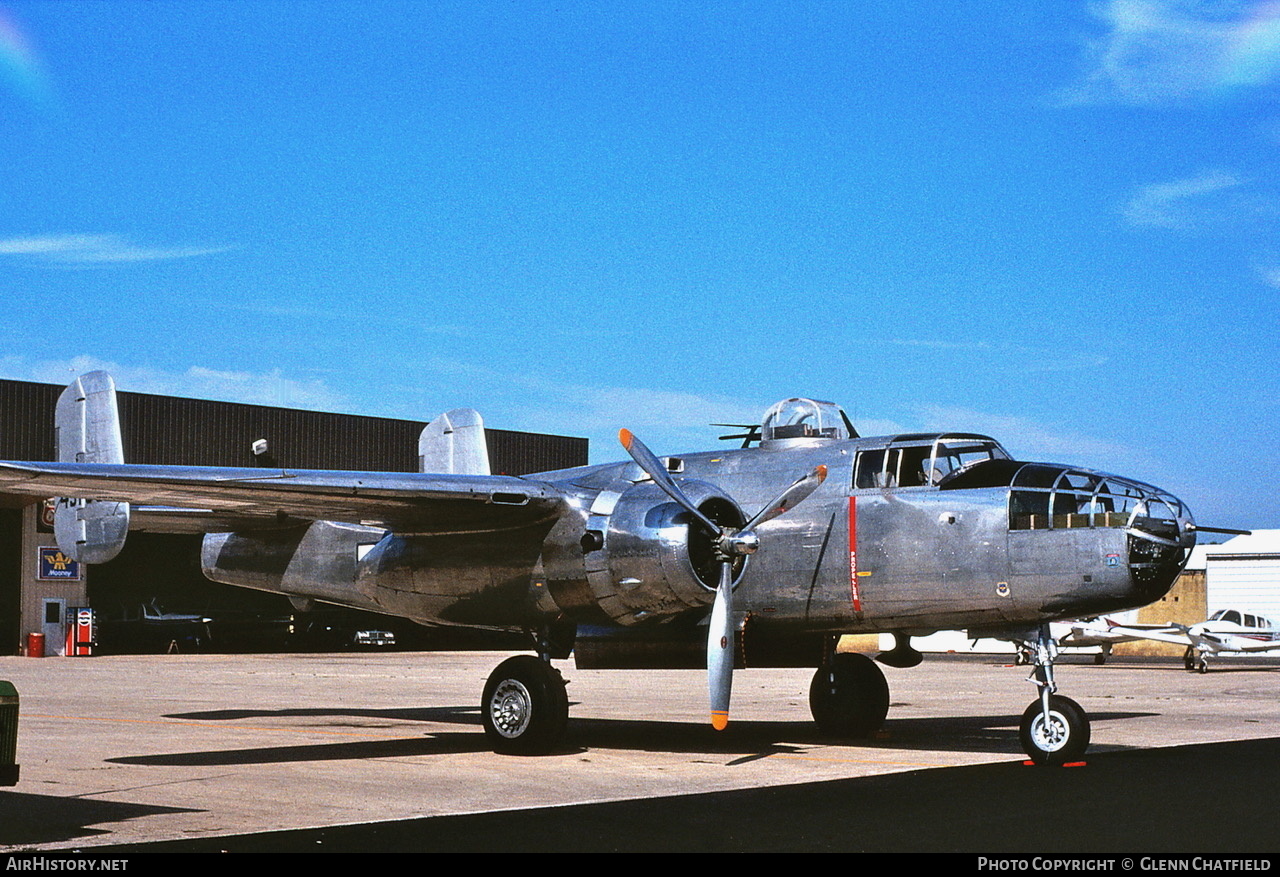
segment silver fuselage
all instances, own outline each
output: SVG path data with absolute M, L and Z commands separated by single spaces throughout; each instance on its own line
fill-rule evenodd
M 1165 594 L 1180 571 L 1195 537 L 1189 511 L 1174 496 L 1139 482 L 1071 467 L 1012 462 L 992 439 L 986 456 L 944 474 L 940 470 L 944 451 L 983 437 L 913 436 L 843 440 L 817 439 L 765 442 L 763 446 L 662 458 L 698 507 L 724 526 L 739 525 L 800 474 L 825 464 L 828 478 L 800 508 L 759 526 L 761 549 L 740 565 L 733 605 L 743 624 L 765 631 L 926 633 L 939 629 L 1004 630 L 1144 605 Z M 205 538 L 204 571 L 217 581 L 401 615 L 420 622 L 535 630 L 553 621 L 616 627 L 639 635 L 705 616 L 714 588 L 714 563 L 699 527 L 632 462 L 530 475 L 528 481 L 551 486 L 565 498 L 557 513 L 510 528 L 423 534 L 320 521 L 270 533 L 212 534 Z

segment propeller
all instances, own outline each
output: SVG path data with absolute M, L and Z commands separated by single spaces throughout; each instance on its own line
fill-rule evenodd
M 819 465 L 789 486 L 740 528 L 722 527 L 706 516 L 682 490 L 658 458 L 630 430 L 622 429 L 618 435 L 622 445 L 646 474 L 678 504 L 690 513 L 712 538 L 715 558 L 720 564 L 720 575 L 709 621 L 707 651 L 708 689 L 712 726 L 720 731 L 727 727 L 734 660 L 732 626 L 733 563 L 736 559 L 755 553 L 759 547 L 759 538 L 755 531 L 758 526 L 783 514 L 808 497 L 826 478 L 827 466 Z

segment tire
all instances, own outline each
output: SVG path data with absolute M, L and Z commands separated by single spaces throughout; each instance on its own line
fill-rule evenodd
M 538 658 L 530 655 L 522 655 L 507 659 L 495 669 L 486 682 L 481 707 L 486 735 L 494 751 L 499 753 L 532 755 L 548 753 L 561 742 L 567 725 L 568 704 L 565 683 L 559 672 Z
M 1086 713 L 1072 699 L 1052 694 L 1050 698 L 1050 722 L 1046 728 L 1041 702 L 1038 698 L 1029 706 L 1022 716 L 1019 735 L 1022 746 L 1030 759 L 1038 764 L 1059 765 L 1080 759 L 1087 748 L 1090 736 L 1090 726 Z
M 835 654 L 830 668 L 819 668 L 814 675 L 810 689 L 810 705 L 813 718 L 823 733 L 842 738 L 868 738 L 882 727 L 889 707 L 889 688 L 883 673 L 871 659 L 861 653 Z

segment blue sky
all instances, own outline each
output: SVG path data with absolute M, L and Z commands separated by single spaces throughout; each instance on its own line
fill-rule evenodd
M 0 269 L 8 318 L 0 326 L 0 376 L 62 383 L 81 369 L 107 367 L 123 389 L 417 419 L 463 404 L 481 409 L 489 426 L 589 436 L 595 462 L 618 458 L 617 428 L 630 427 L 660 454 L 713 446 L 713 421 L 754 421 L 773 400 L 801 394 L 841 402 L 863 433 L 948 429 L 993 433 L 1018 457 L 1076 463 L 1148 480 L 1182 496 L 1206 525 L 1280 527 L 1276 360 L 1280 271 L 1280 5 L 1261 3 L 831 3 L 29 2 L 0 0 Z

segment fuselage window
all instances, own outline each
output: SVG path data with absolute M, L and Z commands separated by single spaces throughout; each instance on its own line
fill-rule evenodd
M 877 449 L 858 452 L 855 480 L 855 487 L 861 489 L 882 488 L 896 486 L 896 481 L 885 470 L 886 449 Z

